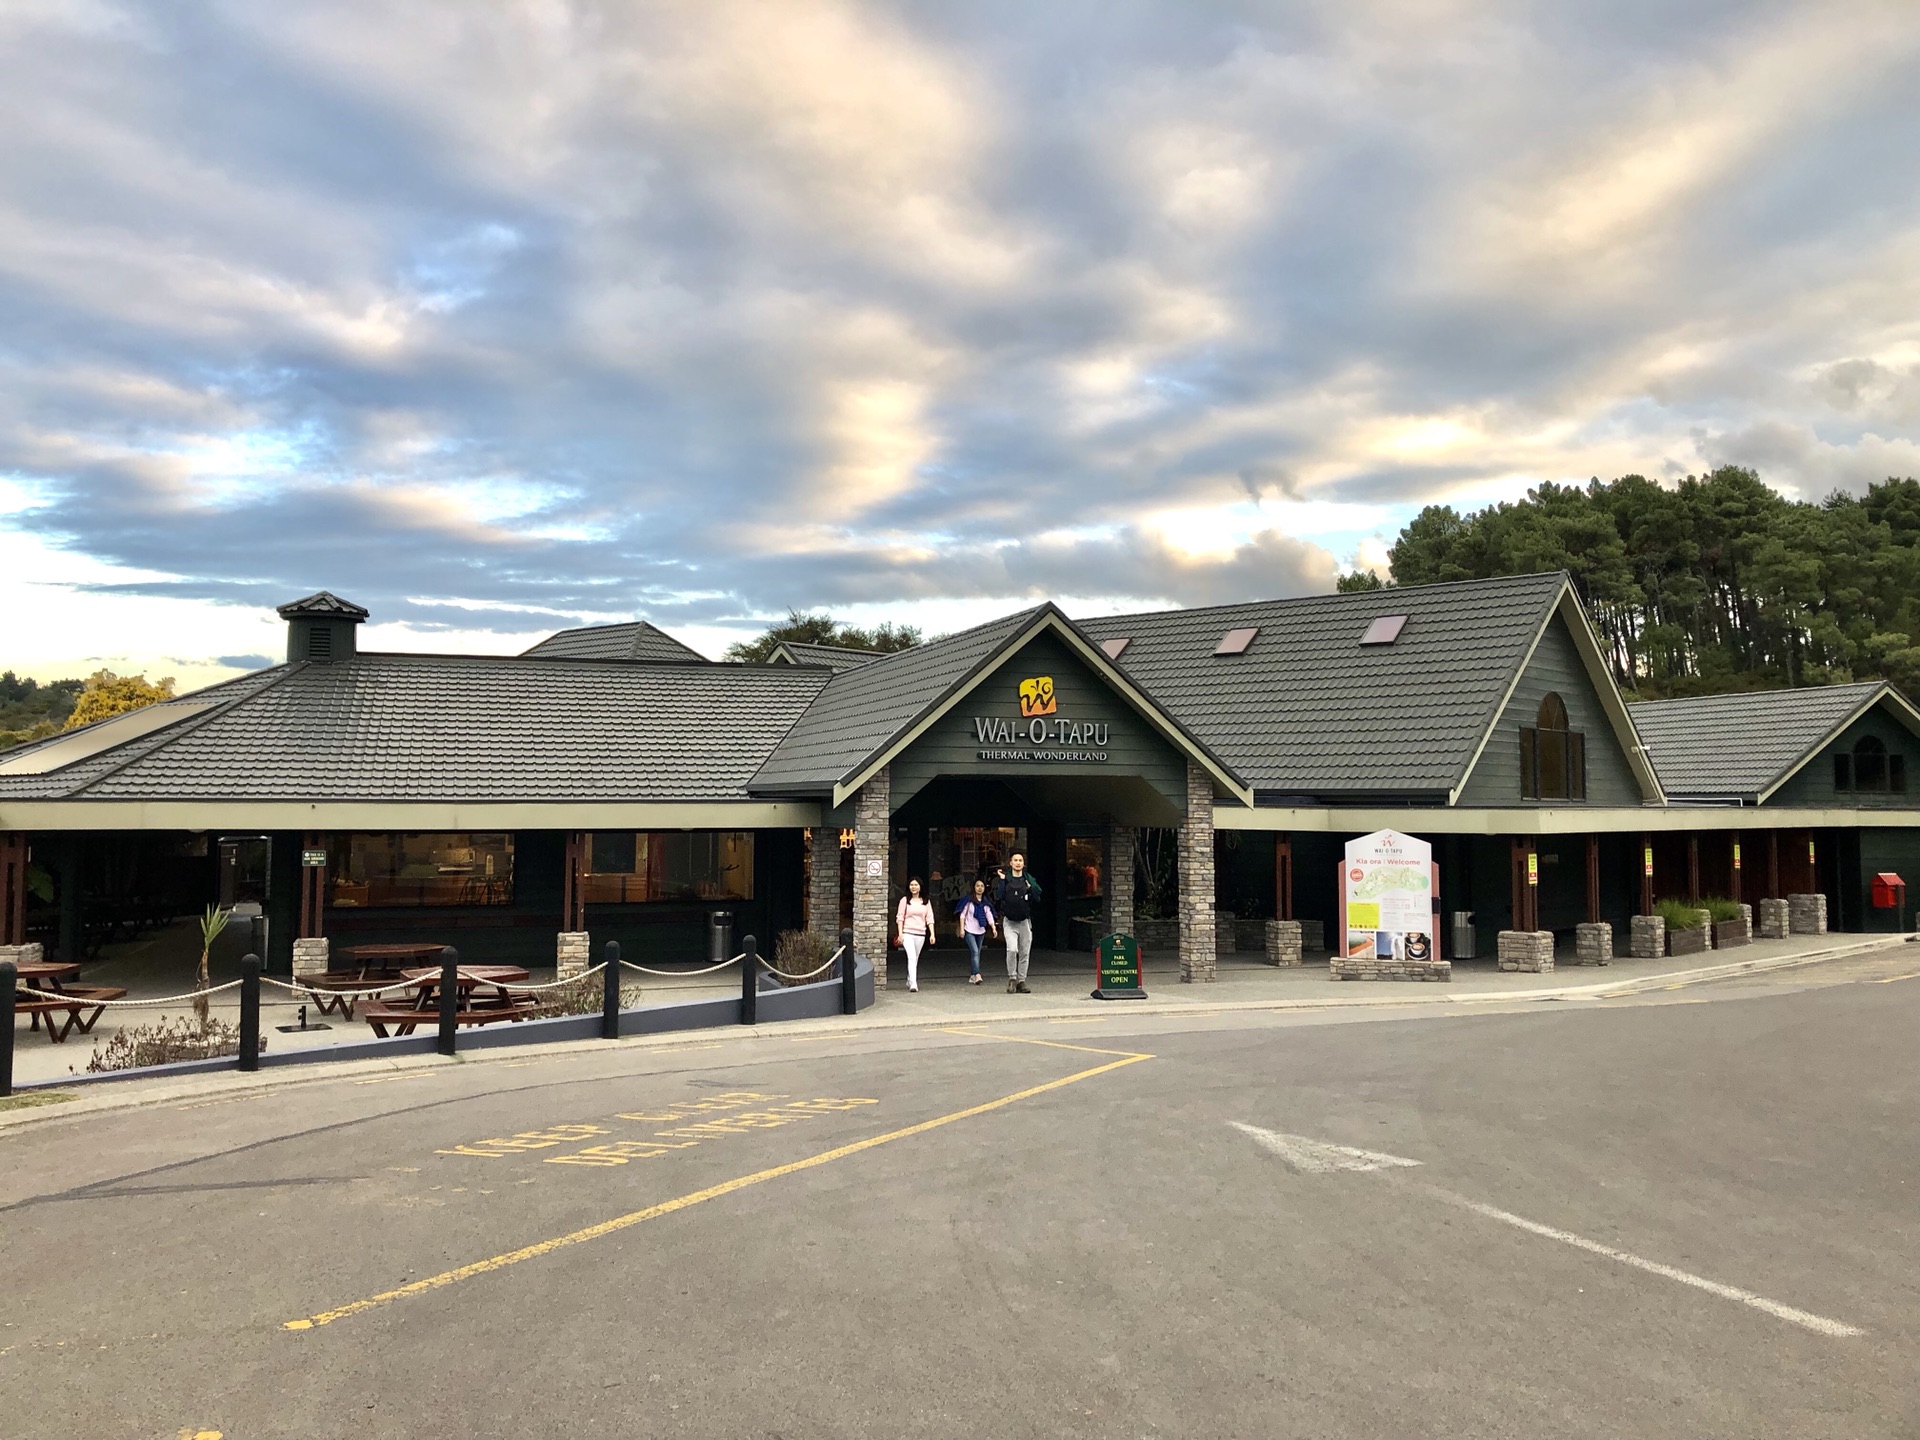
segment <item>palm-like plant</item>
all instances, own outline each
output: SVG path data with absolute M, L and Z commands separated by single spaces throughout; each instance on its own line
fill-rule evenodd
M 203 943 L 198 969 L 196 989 L 203 992 L 210 987 L 210 953 L 213 943 L 226 927 L 232 912 L 215 904 L 208 906 L 200 921 Z M 204 993 L 195 997 L 194 1006 L 197 1017 L 204 1027 L 209 1017 L 209 999 Z

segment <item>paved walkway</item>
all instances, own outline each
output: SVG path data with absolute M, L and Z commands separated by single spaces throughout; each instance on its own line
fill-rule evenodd
M 1275 968 L 1253 953 L 1221 958 L 1214 983 L 1181 984 L 1174 962 L 1149 957 L 1144 976 L 1148 1000 L 1093 1001 L 1090 954 L 1037 951 L 1030 974 L 1031 995 L 1006 994 L 1003 950 L 988 951 L 982 986 L 969 986 L 964 949 L 939 947 L 922 966 L 920 992 L 907 991 L 904 962 L 897 954 L 877 1003 L 852 1024 L 887 1028 L 1086 1015 L 1455 1003 L 1594 993 L 1647 983 L 1695 983 L 1727 971 L 1785 966 L 1897 942 L 1897 936 L 1833 935 L 1755 942 L 1742 948 L 1676 960 L 1617 959 L 1607 967 L 1566 966 L 1547 974 L 1501 973 L 1492 961 L 1457 962 L 1450 983 L 1332 981 L 1323 955 L 1298 968 Z M 60 1046 L 16 1023 L 15 1079 L 23 1084 L 86 1074 L 89 1060 L 119 1027 L 159 1024 L 191 1014 L 189 1005 L 109 1010 L 90 1037 L 75 1034 Z M 192 970 L 164 947 L 104 959 L 82 973 L 86 982 L 124 985 L 135 1000 L 190 990 Z M 372 1036 L 364 1021 L 308 1015 L 331 1028 L 286 1034 L 277 1027 L 296 1023 L 300 1001 L 271 985 L 263 989 L 262 1027 L 271 1053 L 323 1048 Z M 723 971 L 716 982 L 629 975 L 626 989 L 647 1004 L 737 994 L 737 971 Z M 232 989 L 213 998 L 211 1014 L 237 1024 L 238 992 Z M 214 966 L 215 984 L 235 976 L 229 961 Z M 552 978 L 551 971 L 534 971 L 535 982 Z

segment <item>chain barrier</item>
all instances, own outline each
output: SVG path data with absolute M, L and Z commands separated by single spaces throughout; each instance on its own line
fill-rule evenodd
M 730 959 L 702 969 L 687 971 L 665 971 L 652 969 L 624 959 L 619 962 L 623 967 L 646 974 L 668 978 L 689 978 L 713 973 L 739 963 L 745 958 L 744 952 Z
M 238 987 L 244 982 L 235 980 L 222 985 L 174 996 L 138 999 L 106 999 L 79 994 L 43 991 L 16 983 L 16 993 L 37 1000 L 58 1001 L 90 1006 L 136 1008 L 182 1003 L 214 995 Z
M 825 973 L 834 967 L 845 950 L 843 946 L 835 950 L 823 965 L 812 971 L 801 974 L 793 974 L 779 970 L 763 956 L 757 957 L 761 965 L 767 972 L 778 975 L 787 980 L 798 982 L 812 979 Z

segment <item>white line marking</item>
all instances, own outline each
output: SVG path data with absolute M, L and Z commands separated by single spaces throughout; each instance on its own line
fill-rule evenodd
M 1834 1337 L 1852 1337 L 1865 1333 L 1857 1327 L 1776 1302 L 1753 1292 L 1730 1286 L 1590 1240 L 1578 1235 L 1534 1222 L 1484 1203 L 1425 1186 L 1434 1195 L 1473 1212 L 1614 1261 L 1743 1304 L 1815 1332 Z
M 1300 1173 L 1364 1172 L 1396 1167 L 1414 1167 L 1420 1165 L 1419 1161 L 1267 1130 L 1240 1122 L 1229 1122 Z
M 1819 1334 L 1837 1338 L 1858 1336 L 1866 1333 L 1857 1327 L 1783 1304 L 1747 1290 L 1724 1284 L 1603 1244 L 1570 1232 L 1544 1225 L 1440 1187 L 1418 1183 L 1414 1188 L 1439 1200 L 1540 1236 L 1753 1308 Z M 1228 1122 L 1300 1173 L 1364 1172 L 1421 1165 L 1419 1161 L 1268 1130 L 1238 1121 Z

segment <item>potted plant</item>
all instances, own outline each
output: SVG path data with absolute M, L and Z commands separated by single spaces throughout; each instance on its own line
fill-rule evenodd
M 224 929 L 232 913 L 215 905 L 209 905 L 200 920 L 203 943 L 198 966 L 196 990 L 204 992 L 210 987 L 210 951 L 215 941 Z M 200 1025 L 205 1029 L 209 1016 L 209 999 L 204 993 L 196 996 L 193 1006 Z
M 1744 908 L 1737 902 L 1722 897 L 1710 897 L 1700 902 L 1711 916 L 1714 948 L 1721 949 L 1749 944 L 1751 940 L 1751 923 Z
M 1658 902 L 1655 908 L 1665 921 L 1669 954 L 1675 957 L 1705 952 L 1712 947 L 1709 912 L 1694 902 L 1665 899 Z

